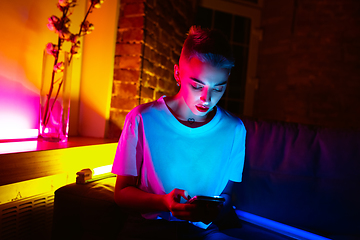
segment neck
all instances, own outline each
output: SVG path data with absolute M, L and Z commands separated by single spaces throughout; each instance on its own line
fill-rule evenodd
M 208 117 L 209 114 L 202 116 L 198 116 L 193 113 L 188 107 L 183 98 L 178 96 L 179 95 L 175 95 L 175 96 L 164 99 L 167 105 L 171 112 L 177 119 L 181 121 L 198 122 L 203 122 L 207 121 Z
M 216 112 L 214 110 L 203 116 L 197 116 L 191 112 L 191 111 L 187 106 L 185 102 L 182 98 L 180 99 L 175 96 L 173 97 L 166 97 L 164 100 L 168 108 L 173 115 L 178 121 L 186 126 L 193 128 L 199 127 L 202 126 L 211 121 L 211 120 L 214 116 Z M 180 106 L 186 106 L 186 108 L 182 107 Z

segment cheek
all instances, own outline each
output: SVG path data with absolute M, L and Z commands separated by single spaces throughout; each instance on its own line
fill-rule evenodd
M 216 93 L 214 96 L 213 94 L 213 100 L 215 104 L 217 104 L 224 94 L 224 92 L 220 93 Z
M 196 101 L 196 98 L 200 98 L 200 92 L 198 92 L 194 91 L 191 87 L 184 87 L 183 92 L 182 90 L 182 94 L 184 98 L 188 102 Z
M 222 98 L 225 93 L 226 90 L 226 86 L 225 86 L 220 94 L 219 92 L 217 96 L 218 97 L 217 101 L 218 101 Z

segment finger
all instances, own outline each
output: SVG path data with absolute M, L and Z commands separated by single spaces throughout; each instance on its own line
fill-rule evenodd
M 187 191 L 185 190 L 184 191 L 183 189 L 182 194 L 181 196 L 186 200 L 189 200 L 189 195 Z
M 180 197 L 182 197 L 186 200 L 188 200 L 189 196 L 188 192 L 185 190 L 179 189 L 175 189 L 174 194 L 175 196 L 176 194 L 176 199 L 179 200 L 180 200 Z
M 174 214 L 172 215 L 182 220 L 195 221 L 201 221 L 202 217 L 203 219 L 204 211 L 200 209 L 199 208 L 197 205 L 193 204 L 184 204 L 178 203 L 180 204 L 174 204 L 171 212 Z
M 173 211 L 172 213 L 174 217 L 175 217 L 182 220 L 193 221 L 200 221 L 201 219 L 201 215 L 197 214 L 196 214 L 192 211 Z
M 173 193 L 172 195 L 175 202 L 180 202 L 181 195 L 181 191 L 183 191 L 179 189 L 175 189 L 174 188 Z
M 172 206 L 172 211 L 193 211 L 198 207 L 195 204 L 181 203 L 174 203 Z

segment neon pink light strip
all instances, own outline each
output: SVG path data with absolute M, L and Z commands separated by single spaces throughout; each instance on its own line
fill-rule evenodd
M 38 129 L 14 129 L 8 128 L 10 129 L 0 129 L 0 140 L 21 139 L 36 138 L 38 137 Z

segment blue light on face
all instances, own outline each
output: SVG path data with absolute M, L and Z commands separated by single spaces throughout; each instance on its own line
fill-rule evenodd
M 293 238 L 295 239 L 306 240 L 331 240 L 331 239 L 314 234 L 300 229 L 283 224 L 275 221 L 258 216 L 250 213 L 239 210 L 235 210 L 237 214 L 240 219 L 254 224 L 265 228 L 276 232 Z

